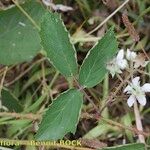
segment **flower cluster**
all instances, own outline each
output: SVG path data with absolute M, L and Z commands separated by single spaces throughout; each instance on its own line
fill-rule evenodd
M 133 62 L 134 66 L 132 67 L 137 68 L 141 66 L 144 67 L 149 63 L 149 61 L 145 61 L 144 55 L 143 57 L 142 54 L 137 55 L 137 53 L 132 51 L 128 49 L 127 48 L 126 55 L 124 49 L 122 49 L 120 50 L 119 51 L 116 57 L 117 58 L 115 58 L 108 63 L 107 64 L 106 68 L 108 69 L 113 78 L 115 75 L 116 74 L 121 74 L 123 69 L 124 71 L 127 67 L 128 69 L 129 64 L 127 63 L 132 62 Z
M 129 50 L 128 48 L 125 54 L 125 52 L 122 48 L 118 53 L 116 57 L 108 63 L 106 68 L 107 68 L 112 76 L 113 78 L 115 75 L 116 74 L 121 74 L 123 70 L 130 67 L 129 63 L 130 65 L 131 63 L 133 68 L 144 67 L 149 63 L 149 61 L 145 61 L 145 57 L 141 54 L 137 55 L 137 53 Z M 150 84 L 148 83 L 146 83 L 142 86 L 140 86 L 140 77 L 136 77 L 132 79 L 132 83 L 131 81 L 128 86 L 124 89 L 124 93 L 130 94 L 129 99 L 128 97 L 127 103 L 129 107 L 133 106 L 133 105 L 136 100 L 143 106 L 146 104 L 146 98 L 145 94 L 146 92 L 150 92 Z

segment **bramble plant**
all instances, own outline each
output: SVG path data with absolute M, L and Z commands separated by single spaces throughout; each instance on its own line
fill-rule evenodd
M 114 33 L 113 28 L 109 29 L 109 30 L 104 36 L 89 52 L 82 65 L 78 75 L 78 69 L 76 53 L 75 49 L 71 42 L 66 29 L 61 19 L 59 14 L 55 13 L 47 12 L 43 17 L 41 25 L 41 29 L 40 33 L 41 39 L 41 43 L 44 49 L 47 53 L 47 56 L 51 62 L 60 72 L 63 75 L 68 79 L 73 81 L 74 80 L 77 82 L 79 89 L 73 88 L 75 89 L 70 89 L 59 96 L 55 99 L 49 108 L 44 116 L 42 121 L 39 127 L 38 133 L 36 135 L 36 139 L 41 140 L 46 140 L 51 139 L 55 140 L 63 138 L 66 133 L 70 132 L 75 133 L 83 101 L 83 95 L 81 91 L 85 88 L 89 88 L 94 86 L 104 79 L 104 77 L 107 72 L 106 67 L 106 62 L 111 59 L 117 50 L 117 41 Z
M 90 102 L 95 109 L 98 117 L 98 122 L 102 117 L 105 121 L 106 114 L 103 116 L 103 111 L 110 101 L 110 104 L 117 93 L 117 92 L 122 90 L 122 93 L 130 95 L 127 101 L 128 106 L 130 107 L 134 106 L 134 111 L 137 130 L 143 132 L 143 129 L 137 102 L 143 106 L 146 106 L 146 95 L 150 90 L 150 83 L 143 83 L 143 86 L 140 85 L 140 78 L 137 74 L 138 70 L 140 73 L 140 67 L 143 68 L 147 66 L 149 62 L 146 57 L 142 58 L 142 64 L 139 60 L 141 54 L 128 49 L 126 50 L 122 49 L 118 50 L 118 42 L 114 31 L 114 27 L 111 27 L 97 42 L 88 52 L 80 67 L 78 64 L 77 55 L 77 51 L 72 43 L 69 33 L 66 28 L 60 14 L 55 12 L 54 13 L 45 9 L 34 1 L 27 2 L 21 6 L 14 1 L 19 10 L 14 7 L 6 11 L 2 11 L 0 14 L 0 31 L 1 35 L 0 40 L 0 48 L 6 51 L 0 51 L 0 63 L 6 66 L 16 64 L 33 59 L 40 51 L 48 61 L 54 66 L 56 73 L 56 77 L 60 72 L 69 83 L 69 88 L 55 98 L 43 114 L 41 122 L 39 123 L 37 132 L 35 135 L 35 139 L 40 141 L 57 140 L 64 138 L 67 133 L 71 133 L 75 134 L 82 110 L 84 97 Z M 110 72 L 112 78 L 116 77 L 120 80 L 122 85 L 118 89 L 118 91 L 109 97 L 108 93 L 103 97 L 109 99 L 101 110 L 96 106 L 86 92 L 86 90 L 92 88 L 104 80 Z M 41 104 L 45 98 L 47 93 L 42 95 L 35 103 L 28 108 L 23 109 L 22 105 L 17 102 L 17 98 L 6 88 L 0 89 L 2 100 L 0 98 L 0 108 L 4 111 L 12 110 L 11 111 L 27 113 L 30 112 L 35 112 L 36 106 Z M 144 144 L 137 144 L 135 143 L 119 147 L 105 148 L 101 150 L 107 150 L 111 149 L 118 150 L 136 150 L 134 149 L 144 150 Z M 57 7 L 52 6 L 57 10 L 58 9 L 65 11 L 73 9 L 71 7 L 63 6 L 58 4 Z M 26 83 L 22 91 L 22 92 L 35 81 L 33 79 Z M 139 133 L 139 142 L 145 143 L 145 137 Z M 104 130 L 104 133 L 106 130 L 104 128 L 105 124 L 99 127 Z M 49 5 L 48 1 L 43 1 L 45 5 Z M 8 98 L 12 98 L 12 102 L 8 102 Z M 122 88 L 124 84 L 128 84 L 124 89 Z M 13 12 L 15 20 L 11 17 Z M 38 11 L 32 10 L 33 6 Z M 39 72 L 38 75 L 40 76 L 43 73 Z M 20 9 L 24 13 L 20 14 Z M 45 74 L 49 74 L 49 69 Z M 121 76 L 121 74 L 126 74 L 126 76 Z M 10 25 L 6 26 L 9 21 Z M 134 140 L 129 137 L 130 141 Z M 106 123 L 110 121 L 106 119 Z M 85 139 L 89 136 L 85 135 Z M 16 104 L 14 106 L 10 104 Z M 43 90 L 41 93 L 46 91 Z M 24 36 L 22 40 L 22 35 Z

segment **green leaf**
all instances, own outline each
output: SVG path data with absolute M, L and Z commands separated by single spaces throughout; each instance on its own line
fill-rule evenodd
M 131 117 L 130 113 L 127 113 L 121 118 L 121 122 L 126 126 L 132 126 L 133 119 Z M 128 139 L 130 142 L 131 143 L 133 143 L 134 142 L 133 135 L 129 130 L 125 130 L 126 135 Z
M 3 105 L 9 109 L 9 110 L 13 112 L 13 111 L 17 112 L 21 112 L 23 109 L 23 108 L 16 96 L 11 93 L 8 89 L 3 89 L 1 94 L 2 96 L 2 105 Z
M 28 19 L 16 6 L 12 8 L 4 11 L 0 11 L 0 64 L 8 65 L 15 64 L 25 61 L 30 60 L 41 50 L 40 39 L 40 35 L 39 37 L 38 31 Z M 23 9 L 32 17 L 35 22 L 39 24 L 42 16 L 45 12 L 44 8 L 41 5 L 41 4 L 35 1 L 30 1 L 22 5 Z
M 56 13 L 52 13 L 48 12 L 44 15 L 43 20 L 41 26 L 41 32 L 40 32 L 42 43 L 44 50 L 46 50 L 47 54 L 47 55 L 52 63 L 63 75 L 67 77 L 75 75 L 77 72 L 77 63 L 75 50 L 73 46 L 70 41 L 70 39 L 68 35 L 68 33 L 60 17 L 61 16 Z
M 117 40 L 116 40 L 114 32 L 112 28 L 111 28 L 97 44 L 89 51 L 81 67 L 79 75 L 79 83 L 84 87 L 88 87 L 88 88 L 92 87 L 96 85 L 103 80 L 104 77 L 107 72 L 106 68 L 106 64 L 113 56 L 116 53 L 117 49 Z
M 104 150 L 145 150 L 145 145 L 141 143 L 137 143 L 133 144 L 129 144 L 118 146 L 110 147 L 101 149 Z
M 31 125 L 31 121 L 29 120 L 23 119 L 25 120 L 20 119 L 19 120 L 15 120 L 15 123 L 13 123 L 9 125 L 9 129 L 7 131 L 7 136 L 10 136 L 8 137 L 15 135 L 13 134 L 17 134 L 19 130 L 20 131 L 21 131 L 25 129 L 26 129 L 26 128 L 30 123 Z
M 104 124 L 99 124 L 95 127 L 86 133 L 84 136 L 85 139 L 95 139 L 100 136 L 103 135 L 104 135 L 113 129 L 111 125 L 111 128 L 108 124 L 102 123 Z
M 62 94 L 54 100 L 52 104 L 44 116 L 39 128 L 39 129 L 36 135 L 36 139 L 39 140 L 55 140 L 63 138 L 68 132 L 70 132 L 75 133 L 76 129 L 82 104 L 82 100 L 83 96 L 79 91 L 75 89 L 72 89 Z

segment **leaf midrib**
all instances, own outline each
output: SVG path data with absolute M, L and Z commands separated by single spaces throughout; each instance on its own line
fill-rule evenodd
M 100 51 L 99 51 L 97 56 L 96 59 L 93 60 L 95 60 L 90 70 L 84 83 L 85 85 L 89 77 L 94 66 L 96 62 L 98 57 L 100 56 L 98 55 L 102 52 Z M 95 47 L 90 51 L 91 54 L 91 52 Z M 107 47 L 107 46 L 108 45 L 104 46 Z M 112 44 L 112 39 L 111 42 Z M 90 54 L 89 53 L 89 55 L 90 55 Z M 88 57 L 87 58 L 88 60 Z

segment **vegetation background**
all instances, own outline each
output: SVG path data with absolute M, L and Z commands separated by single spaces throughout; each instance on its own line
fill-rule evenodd
M 31 58 L 27 60 L 26 56 L 23 57 L 19 55 L 14 60 L 10 51 L 4 51 L 7 46 L 2 48 L 2 43 L 9 43 L 9 39 L 15 37 L 12 31 L 16 28 L 14 26 L 19 17 L 14 10 L 14 17 L 11 23 L 8 21 L 13 14 L 9 12 L 7 17 L 1 16 L 1 12 L 9 10 L 12 7 L 17 7 L 12 0 L 0 0 L 0 51 L 0 94 L 2 105 L 1 104 L 0 121 L 0 135 L 1 139 L 26 140 L 33 140 L 38 128 L 38 125 L 41 120 L 41 116 L 51 103 L 54 98 L 61 93 L 65 91 L 72 86 L 70 82 L 65 79 L 49 62 L 45 57 L 45 53 L 41 51 L 37 55 L 37 51 L 31 52 Z M 77 57 L 79 65 L 81 65 L 88 51 L 111 26 L 114 26 L 117 39 L 119 44 L 119 48 L 129 48 L 139 53 L 145 54 L 149 57 L 150 41 L 149 43 L 150 34 L 150 0 L 130 0 L 122 8 L 118 9 L 118 7 L 126 1 L 120 0 L 53 0 L 53 4 L 62 4 L 66 6 L 70 6 L 73 10 L 64 11 L 58 10 L 54 10 L 60 13 L 65 24 L 71 36 L 71 39 L 77 50 Z M 110 146 L 122 145 L 126 143 L 137 143 L 139 133 L 135 125 L 134 108 L 129 108 L 126 101 L 128 97 L 120 90 L 126 86 L 124 83 L 118 91 L 118 87 L 123 83 L 117 77 L 113 78 L 107 74 L 102 82 L 93 88 L 86 90 L 86 92 L 92 101 L 90 103 L 85 96 L 80 119 L 75 135 L 71 134 L 67 134 L 63 139 L 76 140 L 80 139 L 84 147 L 90 150 Z M 140 112 L 144 129 L 142 133 L 146 139 L 146 147 L 149 148 L 150 142 L 150 94 L 147 94 L 147 103 L 145 107 L 140 107 Z M 25 44 L 37 46 L 37 43 L 32 41 L 36 34 L 29 30 L 23 31 L 22 39 L 23 38 Z M 150 63 L 146 68 L 141 70 L 137 75 L 140 75 L 143 81 L 149 83 L 150 81 Z M 17 150 L 22 149 L 32 150 L 39 149 L 43 149 L 45 147 L 25 146 L 11 146 L 10 148 Z M 37 22 L 40 21 L 41 14 L 39 8 L 33 5 L 30 9 L 34 10 L 34 18 Z M 101 110 L 101 108 L 106 108 L 101 112 L 104 118 L 98 119 L 95 107 L 93 107 L 93 104 Z M 115 93 L 114 99 L 108 103 L 107 97 L 113 93 Z M 73 147 L 65 146 L 64 147 L 50 148 L 51 149 L 73 149 Z M 50 9 L 54 12 L 53 8 L 45 6 L 41 1 L 39 1 L 44 9 Z M 2 35 L 6 32 L 5 26 L 9 34 L 4 39 Z M 127 20 L 122 20 L 123 14 L 129 17 Z M 26 38 L 30 38 L 31 43 L 26 43 Z M 26 33 L 31 33 L 32 37 L 26 36 Z M 19 6 L 25 1 L 19 0 Z M 137 42 L 133 41 L 138 37 L 140 38 Z M 17 50 L 13 55 L 20 53 Z M 16 31 L 19 35 L 19 31 L 17 27 Z M 12 43 L 12 47 L 15 46 L 16 43 Z M 87 149 L 85 148 L 80 148 L 76 147 L 76 149 Z M 129 27 L 131 22 L 134 26 Z M 16 41 L 17 45 L 21 41 Z M 133 32 L 129 30 L 133 28 Z

